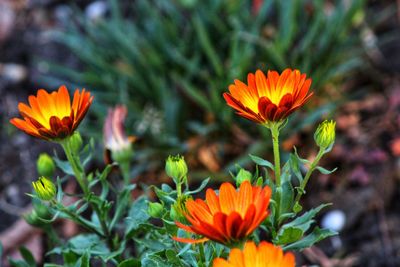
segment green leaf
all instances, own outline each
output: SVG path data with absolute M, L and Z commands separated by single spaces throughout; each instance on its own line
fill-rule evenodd
M 126 217 L 126 221 L 127 227 L 126 232 L 129 237 L 131 235 L 133 231 L 137 230 L 141 224 L 145 223 L 150 217 L 147 212 L 148 208 L 148 202 L 146 197 L 145 196 L 141 196 L 133 203 L 130 210 L 127 219 Z
M 141 267 L 141 262 L 139 260 L 133 258 L 125 260 L 120 263 L 119 263 L 117 267 Z
M 301 172 L 300 169 L 300 161 L 296 155 L 294 154 L 290 154 L 290 158 L 289 160 L 290 164 L 291 172 L 295 175 L 299 182 L 300 185 L 303 180 L 303 177 Z
M 177 255 L 176 251 L 174 250 L 168 249 L 170 250 L 166 250 L 165 253 L 169 263 L 173 263 L 175 267 L 176 266 L 183 266 L 181 262 L 181 261 Z
M 278 213 L 283 214 L 289 212 L 291 212 L 291 207 L 293 202 L 294 196 L 294 191 L 292 186 L 290 182 L 289 181 L 285 181 L 282 185 L 282 189 L 280 203 L 280 212 Z M 280 222 L 284 221 L 283 220 L 283 218 L 279 218 Z
M 313 219 L 318 212 L 325 207 L 332 204 L 323 204 L 305 213 L 301 216 L 290 222 L 286 224 L 281 227 L 275 240 L 275 243 L 282 245 L 298 241 L 310 227 L 312 223 L 314 223 Z
M 19 250 L 23 258 L 29 266 L 36 266 L 36 262 L 32 254 L 28 249 L 24 247 L 20 247 Z
M 63 258 L 65 266 L 73 266 L 78 260 L 78 255 L 70 250 L 64 250 L 62 253 Z
M 97 235 L 93 234 L 81 234 L 70 239 L 67 245 L 71 250 L 79 255 L 83 255 L 89 250 L 92 255 L 108 255 L 110 252 L 107 246 Z
M 274 165 L 270 162 L 267 160 L 261 158 L 257 156 L 251 155 L 251 154 L 249 155 L 253 162 L 255 162 L 257 165 L 270 168 L 272 170 L 274 170 Z
M 90 257 L 89 250 L 90 252 L 89 248 L 78 260 L 75 265 L 75 267 L 90 267 Z
M 328 170 L 322 167 L 319 166 L 315 168 L 321 173 L 327 175 L 327 174 L 331 174 L 337 170 L 337 168 L 335 168 L 332 170 Z
M 332 236 L 337 235 L 337 232 L 327 229 L 321 229 L 318 227 L 316 227 L 311 234 L 308 235 L 304 238 L 296 242 L 289 245 L 282 247 L 286 251 L 297 250 L 301 250 L 310 247 L 316 243 L 328 237 Z
M 13 267 L 32 267 L 24 261 L 20 260 L 9 259 L 9 264 Z
M 189 194 L 192 195 L 202 191 L 207 185 L 210 179 L 211 178 L 206 178 L 208 179 L 204 179 L 199 187 L 196 189 L 195 190 L 186 192 L 185 194 Z
M 64 161 L 59 159 L 58 157 L 55 157 L 53 158 L 56 164 L 64 173 L 69 175 L 74 176 L 74 172 L 71 166 L 68 161 Z

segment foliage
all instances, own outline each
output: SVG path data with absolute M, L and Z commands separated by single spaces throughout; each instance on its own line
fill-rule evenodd
M 176 221 L 189 225 L 186 202 L 203 192 L 209 185 L 210 178 L 204 179 L 196 190 L 189 187 L 190 174 L 185 166 L 182 179 L 176 179 L 175 174 L 182 171 L 182 165 L 187 166 L 182 156 L 170 157 L 166 162 L 167 170 L 170 177 L 170 183 L 157 186 L 143 187 L 144 193 L 133 200 L 132 193 L 137 187 L 130 175 L 122 170 L 113 175 L 111 173 L 117 166 L 130 165 L 130 158 L 122 158 L 127 162 L 116 162 L 106 166 L 102 171 L 84 171 L 93 154 L 94 142 L 90 142 L 86 145 L 77 147 L 72 145 L 79 134 L 77 133 L 56 142 L 62 146 L 67 157 L 67 162 L 55 156 L 54 162 L 67 176 L 57 179 L 57 191 L 55 196 L 43 198 L 35 187 L 36 195 L 31 195 L 35 203 L 33 213 L 25 217 L 28 222 L 36 227 L 44 229 L 48 236 L 52 249 L 46 253 L 48 262 L 43 266 L 93 266 L 93 264 L 109 264 L 113 266 L 210 266 L 215 258 L 227 256 L 232 247 L 241 247 L 243 240 L 237 240 L 233 243 L 223 244 L 210 240 L 204 244 L 194 245 L 178 243 L 171 237 L 187 237 L 188 233 L 178 228 Z M 323 204 L 316 208 L 303 212 L 299 202 L 311 173 L 317 169 L 325 173 L 331 173 L 318 165 L 320 158 L 331 150 L 332 144 L 328 147 L 320 147 L 320 151 L 313 162 L 300 158 L 295 150 L 281 169 L 279 150 L 274 149 L 275 159 L 274 163 L 253 155 L 249 156 L 259 166 L 254 174 L 242 169 L 233 177 L 238 187 L 242 183 L 248 183 L 258 187 L 269 187 L 273 190 L 268 216 L 248 239 L 259 241 L 261 236 L 268 236 L 270 241 L 283 247 L 287 251 L 301 250 L 337 233 L 328 229 L 321 229 L 315 225 L 315 218 L 319 212 L 330 204 Z M 62 239 L 53 227 L 54 222 L 60 218 L 72 221 L 82 227 L 83 233 L 66 240 Z M 23 260 L 10 260 L 11 266 L 38 266 L 28 249 L 20 248 Z M 64 192 L 63 185 L 71 176 L 75 178 L 83 192 L 74 194 Z M 270 127 L 271 132 L 283 130 L 285 123 L 278 122 L 279 127 Z M 151 202 L 149 195 L 150 190 L 154 190 L 158 202 Z M 66 195 L 75 200 L 71 203 L 65 203 Z M 62 260 L 62 265 L 56 265 L 54 259 Z M 304 176 L 300 170 L 306 169 L 310 166 Z M 278 143 L 277 139 L 273 139 L 273 144 Z
M 225 108 L 225 103 L 221 96 L 235 77 L 244 80 L 246 73 L 256 68 L 282 70 L 287 67 L 296 68 L 313 78 L 313 90 L 322 95 L 321 88 L 329 82 L 338 81 L 350 74 L 352 70 L 360 66 L 359 36 L 357 30 L 363 15 L 363 0 L 348 1 L 338 0 L 333 5 L 317 0 L 285 1 L 265 0 L 258 12 L 251 8 L 251 1 L 234 1 L 220 0 L 190 1 L 138 0 L 123 8 L 116 0 L 110 0 L 111 16 L 93 21 L 86 18 L 79 10 L 75 10 L 77 21 L 71 20 L 66 32 L 56 32 L 53 37 L 66 46 L 83 62 L 83 70 L 75 70 L 55 64 L 50 64 L 50 68 L 55 76 L 48 80 L 59 82 L 56 78 L 67 78 L 96 92 L 97 103 L 96 110 L 99 117 L 104 115 L 104 105 L 126 104 L 129 110 L 130 121 L 136 123 L 136 135 L 149 137 L 157 146 L 183 149 L 179 143 L 188 136 L 188 128 L 196 133 L 209 134 L 216 132 L 223 135 L 232 123 L 232 111 Z M 302 123 L 298 122 L 292 128 L 297 129 L 314 122 L 327 110 L 331 110 L 333 106 L 326 106 Z

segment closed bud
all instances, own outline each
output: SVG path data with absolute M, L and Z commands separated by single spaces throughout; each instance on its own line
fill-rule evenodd
M 252 174 L 248 171 L 242 168 L 241 168 L 237 174 L 235 178 L 237 186 L 239 186 L 245 181 L 249 181 L 251 184 L 252 178 Z
M 36 181 L 32 182 L 32 185 L 34 190 L 36 194 L 41 200 L 48 201 L 54 198 L 56 194 L 56 187 L 54 183 L 49 179 L 43 176 Z
M 71 148 L 73 152 L 73 153 L 78 154 L 80 151 L 83 143 L 82 138 L 79 132 L 77 131 L 76 130 L 70 138 L 70 142 Z
M 163 209 L 164 207 L 161 203 L 155 202 L 150 202 L 148 206 L 148 213 L 151 217 L 156 218 L 161 218 L 163 213 Z
M 186 217 L 185 214 L 187 214 L 186 201 L 193 198 L 191 196 L 181 195 L 171 207 L 170 214 L 171 219 L 182 223 L 187 223 Z
M 121 150 L 111 151 L 111 155 L 113 160 L 119 163 L 129 163 L 132 159 L 133 154 L 133 150 L 130 146 L 125 149 Z
M 187 165 L 185 161 L 183 156 L 178 155 L 176 156 L 169 156 L 167 160 L 166 161 L 165 170 L 168 176 L 172 178 L 176 184 L 184 182 L 187 182 L 185 181 L 187 174 L 188 170 Z
M 41 153 L 43 154 L 40 154 L 38 159 L 37 162 L 37 170 L 40 176 L 52 177 L 54 174 L 56 167 L 54 162 L 52 158 L 46 153 Z
M 27 223 L 33 226 L 40 227 L 42 227 L 48 224 L 50 224 L 44 221 L 45 220 L 50 220 L 52 216 L 52 215 L 49 209 L 50 208 L 45 205 L 40 203 L 37 203 L 37 204 L 33 206 L 33 210 L 28 213 L 24 214 L 23 217 Z
M 336 122 L 326 120 L 320 124 L 315 132 L 314 137 L 314 139 L 317 145 L 321 148 L 325 149 L 329 149 L 333 146 L 335 139 L 335 130 Z

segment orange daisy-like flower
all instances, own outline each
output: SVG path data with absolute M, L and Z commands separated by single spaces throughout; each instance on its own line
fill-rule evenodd
M 281 248 L 277 247 L 270 243 L 264 241 L 260 243 L 258 247 L 254 244 L 256 243 L 250 241 L 245 244 L 243 251 L 239 249 L 235 248 L 230 251 L 229 260 L 227 260 L 220 258 L 215 259 L 213 263 L 213 267 L 295 267 L 295 258 L 293 254 L 289 252 L 284 254 Z
M 37 96 L 29 95 L 29 106 L 23 103 L 19 103 L 18 107 L 23 119 L 15 118 L 11 119 L 10 122 L 19 129 L 30 135 L 47 140 L 53 140 L 62 139 L 72 134 L 84 117 L 90 106 L 93 100 L 93 96 L 91 96 L 89 92 L 86 92 L 84 88 L 80 94 L 78 88 L 74 94 L 72 105 L 71 104 L 70 96 L 66 87 L 62 85 L 58 90 L 49 94 L 49 93 L 42 89 L 38 90 Z
M 220 187 L 218 196 L 211 188 L 206 191 L 206 201 L 199 199 L 193 200 L 189 199 L 186 203 L 187 213 L 184 215 L 191 225 L 189 226 L 176 222 L 177 226 L 188 232 L 204 236 L 202 239 L 196 240 L 185 238 L 174 237 L 174 240 L 187 243 L 196 243 L 206 241 L 210 239 L 223 244 L 231 244 L 243 239 L 252 233 L 269 214 L 267 209 L 270 201 L 271 193 L 271 189 L 267 186 L 263 188 L 256 186 L 252 186 L 249 181 L 245 181 L 241 185 L 238 191 L 229 183 L 223 183 Z
M 255 74 L 249 73 L 247 79 L 247 85 L 241 81 L 237 80 L 229 86 L 230 93 L 224 93 L 223 95 L 228 105 L 235 109 L 239 115 L 253 121 L 262 124 L 284 120 L 293 112 L 300 107 L 311 97 L 313 93 L 308 93 L 311 83 L 311 79 L 306 79 L 306 74 L 301 74 L 299 70 L 285 69 L 280 76 L 277 71 L 268 71 L 267 78 L 261 70 L 257 70 Z

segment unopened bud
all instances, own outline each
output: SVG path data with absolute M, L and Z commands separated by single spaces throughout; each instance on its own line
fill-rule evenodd
M 177 184 L 183 182 L 187 175 L 188 170 L 187 165 L 185 161 L 183 156 L 178 155 L 176 156 L 169 156 L 166 161 L 165 170 L 168 176 L 172 178 Z
M 36 194 L 41 200 L 48 201 L 54 198 L 56 194 L 56 187 L 54 183 L 49 179 L 43 176 L 36 181 L 32 182 L 32 184 L 33 188 L 36 193 Z
M 155 202 L 150 202 L 148 206 L 148 213 L 151 217 L 156 218 L 161 218 L 161 217 L 163 213 L 163 205 L 161 203 Z
M 252 178 L 252 173 L 242 168 L 241 168 L 237 174 L 235 178 L 237 186 L 239 186 L 245 181 L 249 181 L 251 184 Z
M 37 203 L 37 204 L 33 206 L 33 210 L 28 213 L 24 214 L 23 217 L 27 223 L 33 226 L 40 227 L 44 226 L 48 224 L 43 220 L 50 220 L 52 216 L 48 206 L 45 205 L 40 203 Z
M 54 162 L 52 158 L 46 153 L 41 153 L 43 154 L 40 154 L 38 159 L 37 162 L 37 170 L 39 175 L 41 176 L 52 177 L 54 174 L 56 167 Z
M 71 148 L 74 154 L 75 153 L 79 153 L 81 149 L 83 143 L 82 138 L 79 132 L 77 131 L 76 130 L 70 138 L 70 142 Z
M 317 145 L 321 148 L 327 149 L 331 148 L 334 143 L 335 139 L 335 130 L 336 122 L 326 120 L 320 124 L 315 132 L 314 137 L 314 139 Z

